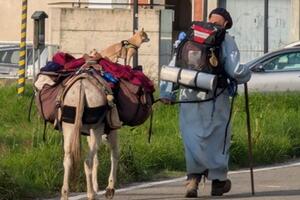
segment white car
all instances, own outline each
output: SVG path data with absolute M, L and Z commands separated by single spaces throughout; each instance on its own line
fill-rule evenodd
M 20 49 L 18 45 L 0 45 L 0 77 L 3 78 L 16 78 L 18 77 L 18 73 L 19 65 L 18 67 Z M 38 60 L 38 56 L 36 52 L 34 62 L 35 64 L 35 75 L 39 70 L 39 68 L 44 67 L 48 60 L 48 50 L 49 46 L 46 46 L 45 48 L 40 51 L 39 62 Z M 32 78 L 33 74 L 33 52 L 32 45 L 27 45 L 26 54 L 26 77 L 31 78 Z M 57 51 L 57 47 L 53 46 L 50 47 L 52 48 L 56 48 Z
M 295 47 L 299 47 L 300 45 L 300 41 L 296 41 L 294 42 L 289 44 L 283 47 L 286 48 Z
M 275 51 L 266 54 L 247 63 L 246 63 L 253 73 L 251 78 L 248 84 L 249 91 L 269 92 L 278 91 L 300 91 L 300 47 L 294 47 L 290 48 L 285 48 Z

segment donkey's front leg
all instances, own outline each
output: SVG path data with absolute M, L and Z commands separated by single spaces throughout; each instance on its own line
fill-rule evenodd
M 94 129 L 91 129 L 90 132 L 90 136 L 87 137 L 89 148 L 89 152 L 87 158 L 84 163 L 85 172 L 86 176 L 87 188 L 87 196 L 89 200 L 91 200 L 95 199 L 97 190 L 98 190 L 97 175 L 97 168 L 98 164 L 97 153 L 100 140 L 101 139 L 100 134 L 99 132 L 94 131 Z M 95 162 L 96 159 L 96 164 Z
M 108 186 L 107 186 L 105 195 L 107 199 L 112 199 L 114 195 L 115 190 L 114 186 L 115 187 L 117 172 L 117 167 L 119 159 L 119 148 L 117 130 L 112 130 L 108 135 L 108 142 L 110 146 L 111 154 L 111 169 L 108 182 Z

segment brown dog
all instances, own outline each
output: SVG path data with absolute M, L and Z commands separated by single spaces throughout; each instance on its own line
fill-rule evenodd
M 146 32 L 145 32 L 143 28 L 142 30 L 135 33 L 132 37 L 127 40 L 124 40 L 118 43 L 114 44 L 103 50 L 100 53 L 102 57 L 108 59 L 113 62 L 118 62 L 119 57 L 120 58 L 124 59 L 124 64 L 126 65 L 130 65 L 131 60 L 132 56 L 136 53 L 138 48 L 140 47 L 142 43 L 150 41 L 150 40 Z

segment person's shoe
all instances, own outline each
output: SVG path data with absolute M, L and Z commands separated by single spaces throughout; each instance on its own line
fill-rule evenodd
M 188 180 L 186 186 L 186 192 L 185 197 L 188 198 L 195 198 L 199 195 L 197 193 L 199 181 L 197 178 L 192 178 Z
M 225 193 L 229 192 L 231 188 L 231 181 L 228 179 L 224 181 L 214 180 L 213 179 L 212 184 L 211 195 L 214 196 L 221 196 Z

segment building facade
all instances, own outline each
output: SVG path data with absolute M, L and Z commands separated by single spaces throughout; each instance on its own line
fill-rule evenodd
M 152 35 L 156 35 L 160 38 L 150 45 L 159 46 L 154 54 L 158 56 L 157 65 L 165 64 L 169 58 L 172 50 L 172 43 L 176 38 L 179 32 L 187 30 L 192 20 L 206 20 L 209 12 L 214 8 L 219 6 L 224 7 L 231 13 L 234 25 L 228 32 L 234 36 L 241 53 L 242 62 L 245 62 L 258 56 L 264 53 L 281 47 L 300 38 L 300 0 L 195 0 L 139 0 L 139 3 L 144 5 L 138 8 L 147 17 L 147 12 L 151 13 L 158 19 L 157 31 L 151 26 Z M 31 16 L 35 10 L 44 10 L 50 16 L 46 21 L 46 42 L 55 45 L 63 45 L 61 49 L 68 50 L 67 44 L 72 44 L 63 40 L 62 33 L 55 29 L 61 21 L 57 21 L 57 12 L 52 12 L 53 9 L 78 9 L 75 13 L 83 15 L 93 13 L 84 11 L 76 12 L 82 9 L 89 9 L 94 12 L 111 13 L 111 16 L 116 22 L 123 17 L 117 15 L 122 12 L 112 10 L 124 9 L 132 13 L 132 5 L 120 5 L 117 3 L 133 3 L 133 0 L 66 0 L 62 1 L 56 0 L 46 0 L 40 1 L 32 0 L 28 0 L 27 40 L 32 41 L 33 35 L 33 22 Z M 8 42 L 20 40 L 21 16 L 21 0 L 1 1 L 0 14 L 0 24 L 2 28 L 0 35 L 0 40 Z M 114 21 L 105 19 L 95 19 L 95 22 L 89 22 L 81 20 L 86 17 L 79 17 L 75 24 L 73 21 L 67 22 L 75 26 L 70 30 L 74 30 L 82 24 L 91 23 L 85 28 L 90 32 L 94 31 L 95 23 L 101 23 L 100 27 L 96 30 L 101 33 L 101 26 L 106 27 Z M 132 16 L 128 14 L 126 30 L 114 28 L 114 32 L 119 32 L 119 36 L 122 36 L 124 32 L 130 33 L 132 29 Z M 141 29 L 144 23 L 148 25 L 154 21 L 152 20 L 143 19 L 139 25 Z M 85 47 L 80 49 L 88 50 L 89 43 L 84 43 Z M 161 10 L 170 10 L 174 12 L 159 13 Z M 268 13 L 265 13 L 266 2 L 268 2 Z M 144 6 L 153 2 L 154 6 Z M 85 52 L 76 52 L 78 55 Z M 73 31 L 72 34 L 80 34 Z M 162 54 L 164 58 L 159 58 Z M 85 30 L 79 30 L 83 33 Z M 103 38 L 105 45 L 106 40 Z M 171 36 L 169 32 L 171 29 Z

